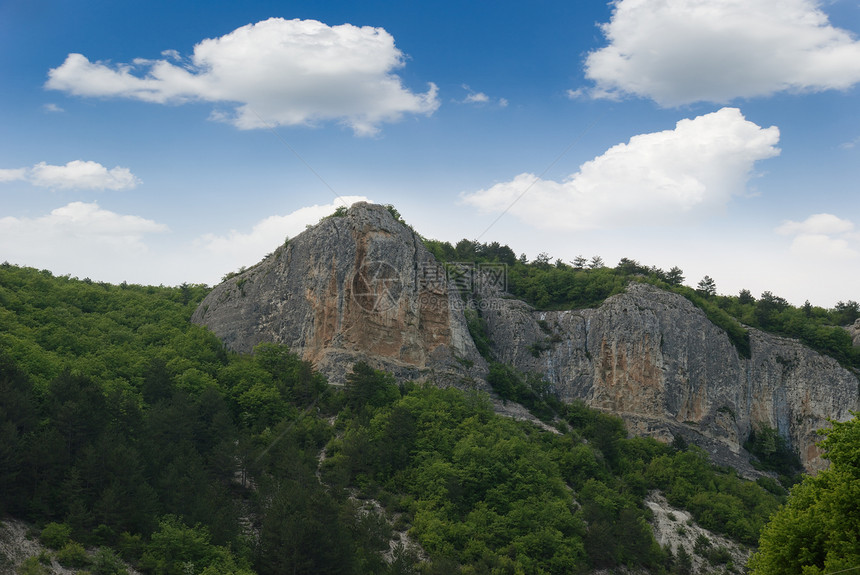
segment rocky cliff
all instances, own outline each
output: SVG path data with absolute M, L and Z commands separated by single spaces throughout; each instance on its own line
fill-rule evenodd
M 610 298 L 597 309 L 555 312 L 539 312 L 522 302 L 501 297 L 483 298 L 488 331 L 499 359 L 524 371 L 540 372 L 564 401 L 583 399 L 588 405 L 622 415 L 633 432 L 669 440 L 679 434 L 708 448 L 717 458 L 739 453 L 753 426 L 768 425 L 789 441 L 809 470 L 823 466 L 817 446 L 817 430 L 828 425 L 828 419 L 847 420 L 858 407 L 858 378 L 835 361 L 791 340 L 750 329 L 751 358 L 741 357 L 723 330 L 712 324 L 701 310 L 682 297 L 645 284 L 631 283 L 626 293 Z
M 462 299 L 435 279 L 440 268 L 414 231 L 396 220 L 385 207 L 359 202 L 342 217 L 330 217 L 291 240 L 254 267 L 220 284 L 205 298 L 191 319 L 195 323 L 208 326 L 232 351 L 249 352 L 260 342 L 284 343 L 327 375 L 332 383 L 341 383 L 354 362 L 363 360 L 403 378 L 424 379 L 431 377 L 449 383 L 464 385 L 471 379 L 481 382 L 487 367 L 470 337 L 462 311 Z
M 828 418 L 846 420 L 858 406 L 858 378 L 832 360 L 793 341 L 750 329 L 751 357 L 741 357 L 725 333 L 685 298 L 644 284 L 632 283 L 626 293 L 610 298 L 597 309 L 543 313 L 494 289 L 479 289 L 478 299 L 449 279 L 415 233 L 380 205 L 356 204 L 342 217 L 330 217 L 290 241 L 254 267 L 216 287 L 201 304 L 191 321 L 209 327 L 233 350 L 246 352 L 262 341 L 285 343 L 338 384 L 355 361 L 365 360 L 402 378 L 423 379 L 446 385 L 475 386 L 486 389 L 486 366 L 469 334 L 463 309 L 478 302 L 496 358 L 521 370 L 542 374 L 563 401 L 579 400 L 624 417 L 632 432 L 670 440 L 678 434 L 707 448 L 717 460 L 744 468 L 742 445 L 754 426 L 765 424 L 776 429 L 796 449 L 807 468 L 816 469 L 824 465 L 816 446 L 816 430 L 827 425 Z
M 851 337 L 854 347 L 860 347 L 860 319 L 857 319 L 852 325 L 845 327 Z

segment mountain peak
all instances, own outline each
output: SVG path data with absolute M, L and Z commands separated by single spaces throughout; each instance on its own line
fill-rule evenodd
M 337 383 L 355 362 L 361 360 L 409 379 L 423 379 L 430 372 L 456 378 L 466 376 L 462 366 L 469 363 L 485 373 L 485 364 L 474 346 L 463 316 L 457 309 L 460 299 L 447 288 L 441 266 L 409 227 L 403 224 L 393 207 L 360 202 L 345 210 L 339 210 L 285 244 L 265 260 L 216 287 L 202 303 L 191 320 L 212 329 L 231 350 L 247 352 L 262 341 L 286 344 Z

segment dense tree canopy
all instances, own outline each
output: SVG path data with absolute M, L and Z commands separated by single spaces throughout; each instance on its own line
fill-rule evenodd
M 562 405 L 543 382 L 494 363 L 490 377 L 502 397 L 521 402 L 560 430 L 557 434 L 495 415 L 485 394 L 395 382 L 391 375 L 357 362 L 342 389 L 331 386 L 308 364 L 280 345 L 263 344 L 250 355 L 229 354 L 212 334 L 189 323 L 190 314 L 207 291 L 202 286 L 156 287 L 100 284 L 3 264 L 0 275 L 0 511 L 32 521 L 64 560 L 95 572 L 117 573 L 119 556 L 147 574 L 406 573 L 577 573 L 593 568 L 640 567 L 655 573 L 685 572 L 690 558 L 658 547 L 648 527 L 649 512 L 643 501 L 649 490 L 660 489 L 707 527 L 750 544 L 783 496 L 779 484 L 761 486 L 709 465 L 702 451 L 679 444 L 670 447 L 649 439 L 628 439 L 622 420 L 578 405 Z M 517 281 L 538 290 L 538 278 L 560 277 L 547 296 L 555 298 L 571 268 L 546 260 L 544 268 L 526 267 Z M 621 276 L 609 268 L 576 271 L 594 276 L 603 287 L 580 285 L 588 299 L 623 287 Z M 450 250 L 483 251 L 516 267 L 521 265 L 508 248 L 466 243 Z M 422 550 L 390 544 L 395 530 L 407 532 Z M 482 318 L 476 314 L 468 319 L 479 342 Z M 630 273 L 651 273 L 629 260 Z M 81 545 L 101 548 L 90 556 Z
M 821 431 L 827 438 L 820 444 L 831 463 L 830 468 L 808 477 L 792 489 L 787 502 L 773 517 L 762 533 L 759 551 L 751 558 L 750 565 L 753 575 L 821 575 L 857 570 L 860 564 L 860 418 L 857 413 L 852 420 L 845 422 L 833 422 L 833 428 Z

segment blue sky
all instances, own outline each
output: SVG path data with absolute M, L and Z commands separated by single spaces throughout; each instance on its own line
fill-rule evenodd
M 422 235 L 454 242 L 462 238 L 499 241 L 532 258 L 543 252 L 562 260 L 599 255 L 612 266 L 623 256 L 663 268 L 681 266 L 690 286 L 710 274 L 721 293 L 770 291 L 798 305 L 807 300 L 825 307 L 860 297 L 860 107 L 860 4 L 855 0 L 621 0 L 617 2 L 243 2 L 74 2 L 6 0 L 0 10 L 0 260 L 96 280 L 150 284 L 218 283 L 223 274 L 252 264 L 340 204 L 361 199 L 393 204 Z

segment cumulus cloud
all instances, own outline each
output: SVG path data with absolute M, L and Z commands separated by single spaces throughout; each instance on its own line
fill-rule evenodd
M 833 27 L 816 0 L 620 0 L 615 3 L 610 22 L 600 26 L 610 44 L 586 56 L 585 75 L 597 84 L 591 95 L 614 97 L 624 93 L 650 98 L 664 106 L 675 106 L 699 101 L 726 102 L 737 97 L 765 96 L 780 91 L 816 91 L 848 88 L 860 81 L 860 43 L 848 31 Z
M 28 170 L 25 168 L 17 168 L 13 169 L 0 169 L 0 183 L 7 182 L 23 180 L 27 179 Z
M 144 254 L 148 251 L 143 239 L 145 235 L 166 232 L 167 227 L 154 221 L 137 216 L 119 214 L 102 208 L 96 203 L 72 202 L 43 216 L 32 218 L 0 217 L 0 249 L 7 260 L 20 262 L 26 265 L 62 270 L 72 262 L 85 261 L 88 265 L 81 265 L 82 271 L 96 263 L 111 267 L 118 256 L 126 257 Z
M 486 212 L 509 211 L 535 227 L 578 230 L 666 224 L 685 218 L 710 214 L 723 209 L 732 197 L 743 193 L 755 162 L 778 155 L 779 130 L 775 127 L 763 128 L 745 119 L 737 108 L 724 108 L 716 112 L 678 122 L 673 130 L 638 135 L 613 147 L 594 159 L 581 165 L 578 172 L 561 182 L 541 179 L 530 173 L 520 174 L 511 181 L 497 184 L 489 188 L 461 196 L 464 202 Z
M 338 200 L 328 204 L 304 207 L 285 215 L 276 215 L 268 217 L 255 224 L 250 231 L 245 232 L 232 230 L 225 234 L 207 234 L 200 237 L 195 243 L 196 248 L 208 253 L 217 255 L 223 265 L 237 267 L 261 260 L 265 255 L 284 243 L 285 239 L 299 234 L 310 224 L 316 224 L 320 219 L 333 213 L 335 209 L 345 204 Z M 348 206 L 361 201 L 369 201 L 365 196 L 346 196 L 342 198 Z
M 858 251 L 851 246 L 846 238 L 829 236 L 824 234 L 801 234 L 793 239 L 791 247 L 791 252 L 795 255 L 807 257 L 842 260 L 847 259 L 854 259 L 858 257 Z
M 60 113 L 64 112 L 64 109 L 57 105 L 53 103 L 48 103 L 43 105 L 43 109 L 48 112 L 55 113 Z
M 469 86 L 464 84 L 462 88 L 467 91 L 467 94 L 460 103 L 469 104 L 479 104 L 477 105 L 487 104 L 495 102 L 496 105 L 502 108 L 506 107 L 508 104 L 508 100 L 504 98 L 493 99 L 483 92 L 474 92 Z
M 822 213 L 810 216 L 802 222 L 786 221 L 775 230 L 778 234 L 794 236 L 790 249 L 793 254 L 799 256 L 841 260 L 857 258 L 860 254 L 857 249 L 860 238 L 860 234 L 854 233 L 854 223 L 831 214 Z
M 14 263 L 102 281 L 176 285 L 186 282 L 216 284 L 225 273 L 256 263 L 283 243 L 286 237 L 294 237 L 344 204 L 339 200 L 328 204 L 305 207 L 288 214 L 268 217 L 260 221 L 247 231 L 232 230 L 223 234 L 206 234 L 191 240 L 177 240 L 166 225 L 137 215 L 120 214 L 102 208 L 96 203 L 73 202 L 38 217 L 0 217 L 0 252 L 2 259 Z M 358 196 L 347 196 L 343 199 L 349 204 L 368 199 Z
M 30 171 L 29 179 L 34 185 L 56 189 L 124 190 L 133 188 L 140 182 L 128 168 L 117 166 L 109 170 L 98 162 L 75 160 L 62 166 L 54 165 L 49 165 L 44 162 L 35 165 Z
M 851 232 L 854 228 L 854 224 L 847 220 L 842 219 L 832 214 L 823 213 L 812 215 L 802 222 L 797 222 L 789 220 L 785 222 L 777 228 L 776 232 L 785 235 L 806 234 L 837 234 Z
M 46 87 L 81 96 L 127 98 L 163 104 L 202 100 L 234 107 L 230 112 L 216 111 L 212 117 L 230 122 L 241 129 L 263 128 L 270 122 L 280 125 L 301 125 L 323 120 L 339 120 L 361 135 L 376 134 L 379 123 L 396 121 L 407 113 L 430 114 L 438 108 L 437 87 L 431 83 L 426 93 L 414 93 L 404 87 L 400 78 L 394 71 L 404 66 L 404 55 L 395 46 L 393 37 L 383 28 L 359 27 L 348 24 L 331 27 L 314 20 L 271 19 L 241 27 L 222 37 L 203 40 L 195 46 L 189 62 L 184 65 L 177 51 L 162 52 L 167 59 L 153 60 L 137 59 L 130 64 L 93 63 L 82 54 L 69 54 L 62 66 L 50 70 Z
M 464 100 L 465 103 L 484 103 L 489 102 L 489 97 L 485 93 L 481 92 L 473 93 L 468 94 Z
M 18 180 L 27 181 L 33 185 L 53 189 L 71 189 L 112 190 L 116 191 L 134 188 L 140 181 L 128 168 L 117 166 L 109 170 L 105 166 L 93 161 L 73 160 L 64 165 L 50 165 L 43 161 L 30 168 L 0 169 L 0 182 L 6 182 Z

